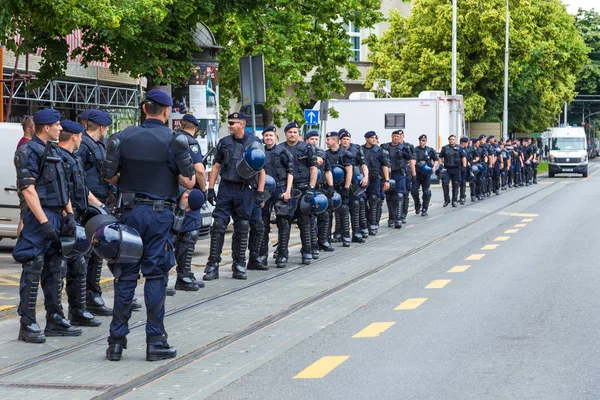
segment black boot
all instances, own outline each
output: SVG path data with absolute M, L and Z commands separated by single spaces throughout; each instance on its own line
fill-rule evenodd
M 86 309 L 96 316 L 112 316 L 112 309 L 106 306 L 102 296 L 101 288 L 100 284 L 102 272 L 103 260 L 93 253 L 88 260 L 87 271 L 87 286 Z
M 391 210 L 396 210 L 398 207 L 398 203 L 396 193 L 393 193 L 386 193 L 385 196 L 387 206 L 388 210 L 388 227 L 394 227 L 397 222 L 399 222 L 399 216 L 396 212 Z
M 288 256 L 288 248 L 290 232 L 290 227 L 289 220 L 285 217 L 277 217 L 278 237 L 278 246 L 276 264 L 277 268 L 284 268 L 287 266 Z
M 170 346 L 166 342 L 160 345 L 147 344 L 146 358 L 147 361 L 157 361 L 174 358 L 176 357 L 177 353 L 176 349 L 174 347 Z
M 452 189 L 452 207 L 457 207 L 458 187 L 455 187 L 454 183 L 453 182 Z
M 21 292 L 22 294 L 18 308 L 19 315 L 21 316 L 20 323 L 20 329 L 18 339 L 30 343 L 44 343 L 47 339 L 42 333 L 40 328 L 36 321 L 36 308 L 37 298 L 41 275 L 44 264 L 44 254 L 37 256 L 34 260 L 23 263 L 22 278 L 24 282 L 24 287 Z
M 360 243 L 364 243 L 365 241 L 362 236 L 360 225 L 360 204 L 357 198 L 350 203 L 350 218 L 352 229 L 352 242 Z
M 79 336 L 82 334 L 82 330 L 79 328 L 72 327 L 70 323 L 62 316 L 59 314 L 53 314 L 48 316 L 46 326 L 44 332 L 45 336 L 49 337 L 66 336 Z
M 177 240 L 175 247 L 177 265 L 176 269 L 177 273 L 177 278 L 174 286 L 175 290 L 188 291 L 197 291 L 205 285 L 204 282 L 195 280 L 191 271 L 191 266 L 193 254 L 198 236 L 198 231 L 196 230 L 191 231 L 179 234 Z
M 431 198 L 431 194 L 430 192 L 428 193 L 424 193 L 423 196 L 423 204 L 421 214 L 424 217 L 428 216 L 428 213 L 427 213 Z
M 243 280 L 247 280 L 246 267 L 246 258 L 245 256 L 248 245 L 249 223 L 247 220 L 239 220 L 234 223 L 234 238 L 232 244 L 232 255 L 234 262 L 232 268 L 233 272 L 232 277 L 234 279 Z
M 320 251 L 331 252 L 335 250 L 331 245 L 329 241 L 328 234 L 329 230 L 330 214 L 327 212 L 317 215 L 318 235 L 318 246 Z
M 127 337 L 117 338 L 113 338 L 109 336 L 108 341 L 109 345 L 106 351 L 106 358 L 110 361 L 120 361 L 122 357 L 123 350 L 127 348 Z
M 80 336 L 83 331 L 79 328 L 72 327 L 70 323 L 65 319 L 62 304 L 62 293 L 67 270 L 67 261 L 62 256 L 58 255 L 45 265 L 50 275 L 45 275 L 42 282 L 44 290 L 45 302 L 47 313 L 46 319 L 47 321 L 44 333 L 46 337 L 63 336 Z
M 335 220 L 335 229 L 331 238 L 331 243 L 338 243 L 342 241 L 342 225 L 341 216 L 339 212 L 335 211 L 332 215 Z M 330 221 L 330 225 L 329 229 L 331 230 L 332 229 L 333 221 Z
M 366 202 L 364 198 L 359 199 L 359 216 L 361 233 L 363 238 L 368 238 L 369 234 L 368 227 L 368 222 L 366 212 Z
M 310 225 L 311 245 L 311 249 L 313 260 L 317 260 L 319 257 L 318 234 L 317 219 L 316 215 L 311 215 L 310 220 Z
M 301 245 L 301 252 L 302 264 L 307 265 L 311 265 L 312 261 L 311 234 L 309 217 L 305 216 L 299 218 L 299 222 Z
M 394 197 L 396 197 L 395 205 L 395 209 L 389 210 L 391 215 L 393 210 L 394 212 L 394 225 L 395 229 L 400 229 L 402 226 L 402 217 L 404 201 L 404 195 L 401 193 L 397 193 L 399 194 L 394 194 Z
M 368 221 L 369 225 L 369 235 L 375 236 L 378 232 L 378 222 L 377 217 L 378 209 L 378 205 L 380 198 L 372 194 L 369 199 L 369 211 L 368 215 L 369 215 Z
M 37 322 L 34 322 L 27 325 L 21 323 L 19 332 L 18 339 L 27 343 L 44 343 L 46 340 L 46 338 Z
M 209 281 L 219 279 L 219 264 L 221 260 L 221 253 L 224 241 L 224 233 L 226 225 L 219 219 L 215 219 L 211 228 L 211 233 L 208 263 L 204 271 L 203 281 Z
M 442 184 L 444 200 L 443 207 L 447 207 L 450 203 L 449 186 L 449 184 L 444 183 Z M 425 205 L 424 208 L 426 208 Z
M 350 247 L 351 240 L 350 235 L 350 223 L 349 208 L 347 205 L 343 205 L 338 208 L 341 215 L 342 225 L 342 239 L 343 247 Z
M 406 218 L 408 214 L 409 208 L 409 196 L 407 192 L 404 196 L 402 210 L 401 222 L 404 224 L 406 223 Z
M 86 308 L 86 268 L 87 264 L 84 257 L 82 256 L 68 262 L 68 267 L 73 278 L 73 283 L 74 287 L 69 300 L 69 310 L 68 314 L 71 325 L 76 326 L 81 326 L 96 327 L 101 325 L 101 322 L 94 317 Z
M 262 258 L 260 257 L 260 253 L 264 236 L 265 228 L 261 217 L 260 222 L 255 221 L 250 224 L 250 230 L 248 242 L 249 257 L 247 265 L 247 270 L 259 270 L 263 268 L 262 263 Z

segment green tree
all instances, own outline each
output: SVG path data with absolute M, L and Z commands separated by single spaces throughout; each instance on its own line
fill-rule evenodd
M 282 117 L 292 120 L 302 121 L 301 105 L 306 105 L 312 100 L 327 100 L 337 93 L 345 93 L 344 78 L 355 79 L 360 75 L 357 68 L 350 60 L 353 55 L 350 45 L 346 24 L 351 23 L 357 28 L 371 27 L 381 19 L 380 0 L 316 0 L 308 2 L 303 0 L 266 0 L 261 7 L 253 8 L 244 13 L 218 13 L 212 16 L 207 23 L 214 33 L 217 41 L 226 48 L 218 55 L 220 62 L 219 77 L 222 111 L 226 112 L 229 99 L 239 97 L 239 71 L 238 58 L 245 56 L 263 54 L 265 59 L 265 74 L 267 97 L 264 117 L 267 124 L 273 121 L 279 124 Z
M 573 19 L 559 0 L 543 0 L 522 1 L 510 0 L 509 131 L 532 131 L 544 129 L 552 124 L 563 103 L 574 98 L 576 77 L 587 61 L 587 49 L 575 27 Z M 410 18 L 392 12 L 390 27 L 380 39 L 369 38 L 370 58 L 373 63 L 367 74 L 367 87 L 377 78 L 391 79 L 393 96 L 416 96 L 423 90 L 450 90 L 451 78 L 451 29 L 452 7 L 448 0 L 415 0 Z M 457 89 L 464 97 L 466 119 L 472 121 L 501 121 L 503 105 L 505 6 L 504 0 L 460 0 L 458 12 L 457 63 Z

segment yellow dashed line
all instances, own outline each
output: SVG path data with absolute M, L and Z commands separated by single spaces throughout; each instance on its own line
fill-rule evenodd
M 353 336 L 353 338 L 368 338 L 377 337 L 388 329 L 396 323 L 394 322 L 376 322 L 371 324 Z
M 473 254 L 469 256 L 464 260 L 469 261 L 475 261 L 480 260 L 486 255 L 484 254 Z
M 481 250 L 494 250 L 500 245 L 498 244 L 489 244 L 482 247 Z
M 525 218 L 524 220 L 523 218 L 521 222 L 525 223 L 527 222 L 531 222 L 535 219 L 531 218 Z
M 16 287 L 20 286 L 20 285 L 19 281 L 15 281 L 0 277 L 0 285 L 5 286 L 16 286 Z
M 527 224 L 526 224 L 520 223 L 522 224 L 516 224 L 515 223 L 514 228 L 522 228 L 527 226 Z
M 394 310 L 413 310 L 417 308 L 421 305 L 426 301 L 429 299 L 427 298 L 412 298 L 406 300 L 396 307 Z
M 345 361 L 350 357 L 348 356 L 325 356 L 315 362 L 295 376 L 294 375 L 293 379 L 316 379 L 325 377 L 328 374 L 334 369 Z
M 112 282 L 115 279 L 112 277 L 108 278 L 103 278 L 100 280 L 100 284 L 102 285 L 106 283 Z
M 455 266 L 446 272 L 451 273 L 458 273 L 465 272 L 471 266 L 467 265 L 464 265 L 460 266 Z
M 3 311 L 5 311 L 10 309 L 15 308 L 18 306 L 16 305 L 3 305 L 5 306 L 0 306 L 0 312 Z
M 518 213 L 514 213 L 510 215 L 514 217 L 536 217 L 540 215 L 538 214 L 534 214 Z
M 511 237 L 509 236 L 501 236 L 497 237 L 494 241 L 506 241 Z
M 439 289 L 443 288 L 453 280 L 447 279 L 449 280 L 434 280 L 429 283 L 425 288 L 428 289 Z
M 520 230 L 518 229 L 509 229 L 504 232 L 506 234 L 511 234 L 516 233 Z

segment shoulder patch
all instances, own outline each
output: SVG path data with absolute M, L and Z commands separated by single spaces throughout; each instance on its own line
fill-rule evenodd
M 199 150 L 199 149 L 198 145 L 192 145 L 191 147 L 190 145 L 190 150 L 196 154 L 198 154 Z

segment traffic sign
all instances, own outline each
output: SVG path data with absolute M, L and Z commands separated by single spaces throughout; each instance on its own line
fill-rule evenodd
M 307 124 L 312 125 L 318 125 L 319 117 L 319 111 L 317 110 L 307 109 L 305 110 L 304 111 L 304 118 Z

